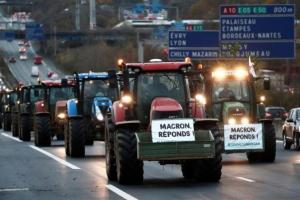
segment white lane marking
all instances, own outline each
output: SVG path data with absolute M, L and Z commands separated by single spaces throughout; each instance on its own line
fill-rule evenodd
M 6 189 L 0 189 L 0 192 L 7 192 L 22 191 L 29 191 L 29 188 L 8 188 Z
M 127 200 L 138 200 L 138 199 L 132 196 L 116 187 L 110 184 L 106 185 L 107 188 L 118 195 Z
M 276 140 L 276 143 L 283 143 L 283 141 L 281 140 Z
M 23 142 L 21 140 L 12 136 L 5 133 L 1 133 L 2 135 L 9 138 L 14 140 L 18 142 Z
M 80 168 L 60 158 L 40 148 L 32 145 L 29 145 L 30 148 L 31 146 L 31 148 L 36 150 L 45 155 L 51 158 L 64 165 L 72 169 L 80 169 Z
M 242 177 L 236 177 L 236 178 L 247 182 L 254 183 L 255 181 L 254 180 Z

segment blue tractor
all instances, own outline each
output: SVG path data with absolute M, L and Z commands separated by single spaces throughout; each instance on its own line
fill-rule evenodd
M 104 126 L 105 115 L 108 114 L 112 106 L 113 101 L 119 98 L 119 89 L 116 71 L 109 71 L 107 72 L 101 72 L 97 73 L 93 72 L 87 73 L 74 73 L 75 85 L 75 96 L 76 98 L 68 100 L 66 110 L 67 114 L 67 118 L 65 122 L 64 132 L 65 138 L 65 147 L 66 155 L 73 157 L 85 157 L 85 145 L 93 145 L 94 140 L 104 140 L 105 135 Z M 106 108 L 107 112 L 103 112 Z

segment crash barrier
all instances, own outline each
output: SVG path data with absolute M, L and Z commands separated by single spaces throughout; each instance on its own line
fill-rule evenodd
M 282 139 L 282 127 L 284 122 L 283 120 L 279 118 L 275 118 L 274 120 L 273 118 L 273 123 L 275 130 L 277 140 L 278 139 Z

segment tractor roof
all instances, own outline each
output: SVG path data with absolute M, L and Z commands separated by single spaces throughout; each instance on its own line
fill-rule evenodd
M 143 71 L 177 71 L 181 69 L 183 67 L 192 66 L 191 63 L 181 62 L 151 62 L 147 63 L 126 63 L 126 66 L 129 68 L 139 68 Z
M 41 84 L 44 86 L 51 87 L 57 87 L 67 85 L 65 86 L 70 86 L 74 85 L 74 82 L 73 81 L 65 80 L 67 81 L 65 85 L 64 83 L 63 85 L 62 80 L 44 80 L 40 82 L 42 83 Z
M 112 75 L 110 73 L 106 72 L 90 72 L 88 73 L 79 73 L 78 76 L 79 80 L 83 80 L 96 79 L 106 79 L 112 77 Z

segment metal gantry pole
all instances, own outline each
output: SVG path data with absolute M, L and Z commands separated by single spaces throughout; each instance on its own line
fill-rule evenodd
M 80 0 L 76 0 L 75 13 L 75 25 L 76 31 L 80 31 Z
M 90 30 L 95 30 L 96 26 L 96 5 L 95 0 L 90 0 Z

